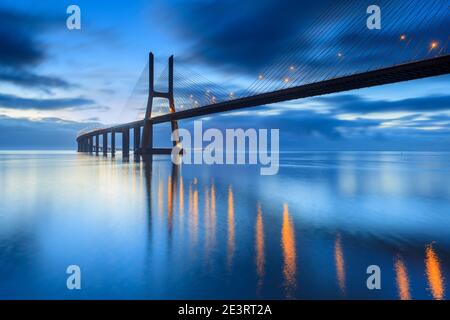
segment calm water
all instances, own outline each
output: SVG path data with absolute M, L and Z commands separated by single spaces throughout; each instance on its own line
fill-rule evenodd
M 156 158 L 152 164 L 123 162 L 119 156 L 115 159 L 84 155 L 68 152 L 0 152 L 0 298 L 185 298 L 195 299 L 228 298 L 296 298 L 445 299 L 449 297 L 450 259 L 450 153 L 294 153 L 281 155 L 280 173 L 275 176 L 259 176 L 259 168 L 234 166 L 193 166 L 173 167 L 167 157 Z M 66 290 L 66 267 L 73 264 L 80 265 L 82 273 L 82 288 L 79 292 Z M 369 291 L 366 286 L 366 267 L 372 264 L 380 265 L 382 290 Z

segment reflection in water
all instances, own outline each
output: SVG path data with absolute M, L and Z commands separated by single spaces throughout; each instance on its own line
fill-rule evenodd
M 259 297 L 262 289 L 264 277 L 265 262 L 264 247 L 264 228 L 263 223 L 262 212 L 260 204 L 258 204 L 257 208 L 256 231 L 255 241 L 256 253 L 256 263 L 257 285 L 257 293 Z
M 233 261 L 234 254 L 235 248 L 235 236 L 234 213 L 234 202 L 233 193 L 231 185 L 230 184 L 228 191 L 228 219 L 227 217 L 228 223 L 228 231 L 227 254 L 227 264 L 229 269 L 231 269 Z
M 211 192 L 210 211 L 210 227 L 209 225 L 210 231 L 210 244 L 212 248 L 214 248 L 216 240 L 216 201 L 215 188 L 213 183 L 211 186 L 210 194 Z
M 285 292 L 286 298 L 291 299 L 295 298 L 296 282 L 296 248 L 294 228 L 293 222 L 289 214 L 288 209 L 288 205 L 284 203 L 283 215 L 283 219 L 281 237 L 282 237 L 281 242 L 283 254 L 284 263 L 283 272 Z
M 157 195 L 158 201 L 158 214 L 161 216 L 163 213 L 163 186 L 161 178 L 159 178 L 158 183 L 158 197 Z
M 197 181 L 195 178 L 192 185 L 190 182 L 189 189 L 189 223 L 190 241 L 192 248 L 196 245 L 198 241 L 198 225 L 199 219 L 198 202 L 198 198 Z
M 449 265 L 445 255 L 450 239 L 445 232 L 450 225 L 449 216 L 444 214 L 450 207 L 448 156 L 436 155 L 426 158 L 422 155 L 411 155 L 419 164 L 409 161 L 407 157 L 397 156 L 380 166 L 375 154 L 341 156 L 338 163 L 334 155 L 327 154 L 301 155 L 290 160 L 293 167 L 285 167 L 281 176 L 270 184 L 258 175 L 249 177 L 265 188 L 239 188 L 239 201 L 234 202 L 235 189 L 242 181 L 242 172 L 183 167 L 183 178 L 170 161 L 152 161 L 124 164 L 99 158 L 66 155 L 57 157 L 33 155 L 2 158 L 0 153 L 0 280 L 0 298 L 31 298 L 36 295 L 50 299 L 68 297 L 57 276 L 42 276 L 39 269 L 57 270 L 68 251 L 75 253 L 71 259 L 92 271 L 95 283 L 79 297 L 88 299 L 106 297 L 155 299 L 180 298 L 193 299 L 224 298 L 228 299 L 263 298 L 343 298 L 358 299 L 370 297 L 386 299 L 446 299 Z M 394 268 L 384 277 L 393 285 L 387 285 L 374 296 L 367 293 L 364 274 L 365 260 Z M 396 171 L 400 189 L 391 186 L 389 194 L 384 189 L 387 180 L 378 178 L 382 171 Z M 413 181 L 419 181 L 424 174 L 428 188 L 417 188 Z M 282 210 L 282 217 L 276 212 L 266 211 L 275 206 Z M 300 253 L 297 241 L 307 249 Z M 341 192 L 343 186 L 337 179 L 344 180 L 345 192 Z M 286 187 L 281 196 L 279 183 Z M 301 211 L 301 224 L 295 215 Z M 349 182 L 343 178 L 349 172 Z M 392 252 L 403 253 L 393 257 Z M 348 270 L 364 270 L 353 273 Z
M 179 194 L 179 212 L 181 221 L 179 222 L 182 222 L 182 220 L 184 212 L 184 193 L 183 178 L 181 177 L 180 176 Z
M 206 186 L 205 191 L 205 196 L 204 194 L 205 203 L 203 215 L 204 215 L 204 221 L 203 226 L 205 235 L 204 238 L 205 257 L 205 261 L 209 261 L 209 255 L 211 248 L 211 224 L 210 201 L 209 190 Z
M 411 300 L 410 288 L 409 284 L 409 280 L 407 271 L 406 266 L 401 256 L 399 255 L 398 254 L 395 260 L 395 266 L 396 280 L 398 291 L 399 298 L 402 300 Z
M 172 229 L 173 208 L 173 191 L 172 176 L 170 175 L 168 176 L 167 189 L 167 206 L 168 222 L 168 226 L 170 232 Z
M 342 246 L 342 242 L 341 235 L 337 234 L 335 241 L 335 246 L 334 250 L 335 254 L 336 274 L 339 287 L 343 295 L 344 293 L 345 295 L 345 264 Z
M 429 288 L 434 299 L 438 300 L 442 300 L 444 297 L 444 290 L 445 292 L 444 284 L 444 280 L 441 272 L 441 268 L 439 259 L 431 245 L 428 245 L 426 248 L 425 266 L 427 278 L 428 280 Z

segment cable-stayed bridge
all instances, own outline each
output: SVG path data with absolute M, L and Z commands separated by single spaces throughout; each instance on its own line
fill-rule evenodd
M 179 120 L 298 99 L 442 75 L 450 73 L 450 56 L 448 50 L 450 23 L 450 0 L 414 1 L 399 1 L 386 0 L 381 3 L 383 22 L 381 30 L 369 30 L 366 26 L 366 15 L 351 11 L 351 1 L 341 3 L 337 2 L 319 14 L 303 32 L 265 67 L 250 80 L 246 72 L 246 85 L 224 85 L 188 68 L 185 61 L 175 68 L 173 56 L 169 58 L 169 63 L 158 78 L 154 78 L 154 56 L 150 53 L 148 62 L 140 76 L 128 103 L 129 107 L 136 109 L 142 102 L 142 93 L 147 94 L 146 103 L 137 121 L 87 130 L 80 133 L 77 139 L 79 152 L 116 153 L 116 134 L 122 134 L 122 152 L 126 158 L 130 152 L 130 133 L 133 129 L 133 151 L 136 155 L 167 153 L 171 150 L 153 148 L 153 124 L 171 123 L 172 130 L 177 129 Z M 342 16 L 348 13 L 346 21 L 336 21 L 336 17 Z

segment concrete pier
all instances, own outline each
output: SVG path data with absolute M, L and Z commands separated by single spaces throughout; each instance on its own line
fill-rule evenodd
M 114 129 L 111 133 L 111 154 L 113 158 L 115 155 L 115 132 Z
M 103 147 L 102 146 L 103 156 L 107 156 L 108 148 L 108 135 L 105 131 L 105 133 L 103 133 L 102 143 Z
M 97 156 L 99 153 L 99 135 L 97 135 L 99 134 L 95 135 L 95 152 Z
M 135 126 L 133 130 L 134 132 L 134 154 L 136 155 L 140 153 L 140 126 Z
M 90 136 L 89 139 L 89 153 L 93 153 L 93 136 Z
M 129 156 L 129 148 L 130 140 L 129 142 L 130 129 L 128 128 L 124 128 L 122 131 L 122 154 L 124 158 L 128 158 Z

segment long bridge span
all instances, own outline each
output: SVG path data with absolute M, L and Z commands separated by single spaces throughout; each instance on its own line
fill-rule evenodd
M 145 119 L 104 128 L 100 128 L 80 134 L 77 138 L 79 152 L 99 153 L 101 151 L 105 156 L 109 151 L 113 156 L 116 151 L 115 134 L 122 134 L 122 153 L 125 158 L 130 154 L 130 133 L 133 129 L 134 154 L 138 155 L 165 154 L 170 153 L 171 149 L 153 148 L 153 125 L 170 122 L 174 131 L 178 126 L 177 121 L 197 117 L 280 102 L 353 90 L 442 75 L 450 74 L 450 55 L 442 56 L 424 60 L 405 63 L 398 65 L 317 82 L 250 96 L 206 105 L 201 107 L 179 111 L 175 111 L 173 92 L 173 56 L 169 60 L 169 91 L 165 93 L 155 91 L 153 81 L 153 53 L 149 54 L 149 94 Z M 170 105 L 170 112 L 160 116 L 151 117 L 153 98 L 168 98 Z M 108 135 L 110 135 L 111 146 L 108 146 Z M 102 145 L 100 146 L 100 136 L 102 136 Z
M 77 138 L 79 152 L 116 153 L 116 134 L 122 134 L 122 154 L 126 159 L 131 151 L 138 155 L 148 155 L 171 152 L 171 149 L 153 148 L 153 125 L 170 122 L 173 133 L 178 127 L 178 120 L 187 119 L 298 99 L 354 90 L 449 74 L 450 70 L 449 33 L 450 27 L 449 0 L 412 0 L 408 1 L 380 0 L 383 23 L 379 30 L 371 30 L 366 25 L 365 7 L 363 3 L 357 11 L 350 1 L 332 1 L 313 17 L 311 11 L 311 23 L 302 27 L 299 34 L 291 34 L 292 43 L 284 43 L 282 48 L 278 46 L 277 51 L 261 57 L 263 61 L 269 60 L 265 69 L 256 74 L 248 62 L 242 61 L 242 65 L 250 69 L 240 73 L 228 69 L 226 65 L 218 65 L 216 70 L 220 77 L 221 85 L 205 78 L 206 71 L 198 72 L 186 71 L 188 58 L 174 67 L 174 59 L 171 55 L 167 68 L 156 81 L 154 75 L 154 55 L 150 53 L 148 62 L 138 81 L 148 80 L 137 92 L 147 95 L 141 97 L 143 102 L 147 101 L 144 114 L 136 121 L 84 131 Z M 161 108 L 164 103 L 166 114 L 156 113 L 152 109 Z M 213 65 L 210 61 L 201 65 L 207 71 Z M 225 80 L 229 76 L 240 77 L 237 82 Z M 142 104 L 133 102 L 127 113 Z M 260 53 L 250 50 L 250 60 Z M 130 138 L 134 141 L 133 150 L 130 150 Z M 167 91 L 156 90 L 167 85 Z M 250 78 L 250 87 L 243 88 Z M 267 35 L 267 43 L 273 40 Z

